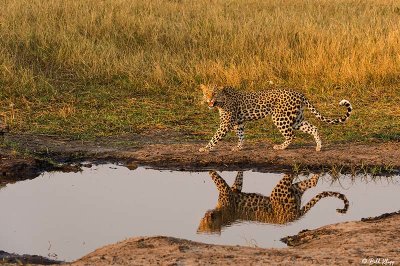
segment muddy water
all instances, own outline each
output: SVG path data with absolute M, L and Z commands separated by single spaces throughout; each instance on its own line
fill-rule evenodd
M 33 254 L 70 261 L 76 259 L 101 246 L 135 236 L 145 236 L 162 235 L 178 237 L 207 243 L 269 247 L 285 247 L 279 238 L 295 234 L 304 229 L 310 229 L 333 223 L 353 220 L 399 210 L 400 197 L 400 176 L 373 180 L 359 177 L 352 181 L 349 176 L 342 176 L 338 181 L 332 182 L 330 176 L 322 176 L 316 186 L 307 190 L 302 197 L 302 206 L 317 194 L 324 191 L 336 191 L 345 195 L 349 201 L 349 210 L 344 214 L 337 213 L 335 209 L 344 207 L 342 200 L 332 197 L 321 199 L 311 210 L 298 220 L 282 225 L 245 221 L 237 221 L 212 233 L 198 233 L 199 224 L 207 211 L 215 207 L 218 199 L 218 190 L 207 172 L 196 173 L 161 171 L 139 168 L 133 171 L 123 167 L 112 165 L 101 165 L 86 169 L 81 173 L 47 173 L 35 179 L 8 185 L 0 190 L 0 249 L 9 252 Z M 268 196 L 276 185 L 282 178 L 282 174 L 259 173 L 247 171 L 244 175 L 243 192 L 260 193 Z M 236 172 L 223 172 L 219 174 L 231 185 L 234 181 Z M 302 175 L 295 182 L 308 178 Z

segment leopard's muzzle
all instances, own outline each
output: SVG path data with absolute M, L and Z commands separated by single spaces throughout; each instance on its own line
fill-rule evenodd
M 208 105 L 209 109 L 210 109 L 214 108 L 216 103 L 215 99 L 211 99 L 213 100 L 208 101 Z

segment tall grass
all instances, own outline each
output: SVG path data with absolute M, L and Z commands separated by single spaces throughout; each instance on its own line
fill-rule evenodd
M 335 113 L 331 110 L 342 97 L 351 100 L 355 106 L 355 115 L 344 138 L 351 139 L 394 136 L 400 131 L 399 85 L 400 81 L 400 1 L 317 0 L 313 1 L 293 0 L 284 1 L 272 0 L 151 0 L 120 0 L 106 1 L 88 0 L 78 1 L 0 0 L 0 113 L 15 132 L 51 133 L 78 136 L 96 136 L 120 134 L 158 128 L 175 128 L 192 132 L 207 132 L 216 125 L 205 125 L 211 115 L 197 105 L 199 83 L 218 83 L 234 85 L 243 89 L 259 89 L 267 86 L 271 80 L 276 84 L 295 87 L 306 94 L 324 114 Z M 340 129 L 326 129 L 324 133 L 333 138 Z

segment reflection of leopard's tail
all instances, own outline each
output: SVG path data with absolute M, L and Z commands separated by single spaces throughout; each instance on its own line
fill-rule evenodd
M 340 199 L 344 202 L 344 207 L 341 209 L 337 209 L 337 212 L 342 213 L 346 213 L 348 209 L 349 205 L 349 202 L 344 194 L 343 194 L 336 192 L 325 191 L 318 194 L 309 201 L 305 206 L 301 208 L 300 213 L 302 215 L 303 215 L 309 211 L 320 199 L 327 197 L 336 197 Z
M 345 115 L 339 118 L 334 119 L 325 117 L 317 110 L 316 109 L 304 96 L 303 101 L 307 107 L 316 117 L 322 121 L 330 124 L 334 124 L 343 123 L 350 117 L 352 110 L 353 109 L 351 104 L 348 100 L 344 100 L 340 101 L 339 105 L 347 107 L 347 111 Z

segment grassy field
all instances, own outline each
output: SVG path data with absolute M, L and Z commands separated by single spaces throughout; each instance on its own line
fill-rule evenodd
M 206 138 L 210 137 L 218 122 L 218 115 L 199 104 L 201 93 L 198 88 L 200 83 L 212 83 L 232 85 L 245 90 L 261 89 L 269 86 L 270 81 L 279 86 L 289 86 L 305 93 L 324 115 L 335 115 L 345 112 L 336 105 L 343 98 L 350 100 L 354 107 L 354 114 L 346 125 L 333 127 L 326 125 L 319 125 L 324 140 L 339 141 L 355 141 L 400 139 L 400 1 L 313 0 L 308 1 L 292 0 L 285 1 L 273 0 L 164 0 L 106 1 L 88 0 L 76 1 L 0 0 L 0 118 L 8 124 L 13 132 L 56 134 L 78 138 L 87 138 L 145 132 L 156 129 L 174 130 Z M 280 136 L 271 122 L 252 122 L 249 127 L 250 137 L 268 137 L 276 141 Z

